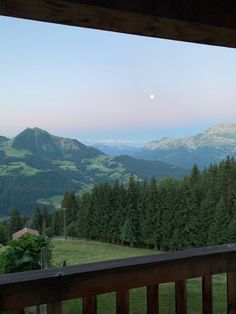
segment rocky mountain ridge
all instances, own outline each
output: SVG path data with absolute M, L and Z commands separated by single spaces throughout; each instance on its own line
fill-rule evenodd
M 165 137 L 159 140 L 148 143 L 134 156 L 139 158 L 143 158 L 147 160 L 157 160 L 169 163 L 176 166 L 184 167 L 189 169 L 196 163 L 201 168 L 207 167 L 211 163 L 217 163 L 228 156 L 236 156 L 236 124 L 219 124 L 202 133 L 192 136 L 188 136 L 181 138 L 171 138 Z

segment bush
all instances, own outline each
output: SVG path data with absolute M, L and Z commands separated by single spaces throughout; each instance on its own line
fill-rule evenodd
M 48 238 L 41 236 L 35 236 L 30 234 L 26 234 L 16 240 L 9 241 L 9 246 L 0 256 L 0 272 L 4 273 L 8 273 L 26 271 L 33 270 L 41 268 L 41 250 L 43 247 L 47 247 L 47 260 L 49 264 L 51 257 L 51 250 L 50 241 Z

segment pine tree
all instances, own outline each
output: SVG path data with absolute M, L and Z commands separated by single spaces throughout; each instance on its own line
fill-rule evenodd
M 33 228 L 39 231 L 40 234 L 42 234 L 43 222 L 43 217 L 41 211 L 41 209 L 40 208 L 36 208 L 33 218 L 32 225 Z
M 64 211 L 65 209 L 66 225 L 67 225 L 74 221 L 76 218 L 78 206 L 77 202 L 77 198 L 75 192 L 71 192 L 67 191 L 64 194 L 64 196 L 61 205 L 61 207 Z
M 229 224 L 228 229 L 229 236 L 229 240 L 228 242 L 232 243 L 236 243 L 236 218 L 234 217 Z
M 6 224 L 5 224 L 2 222 L 0 222 L 0 244 L 5 245 L 6 245 L 9 239 L 8 231 L 7 228 Z
M 178 209 L 179 196 L 178 189 L 178 182 L 174 179 L 166 179 L 159 183 L 159 190 L 161 219 L 160 234 L 161 237 L 160 242 L 160 246 L 161 250 L 166 250 L 178 248 L 179 242 L 179 238 L 177 234 L 179 234 L 174 230 L 178 231 L 179 218 Z
M 147 198 L 148 203 L 146 205 L 146 215 L 143 228 L 143 231 L 145 231 L 145 243 L 149 245 L 153 246 L 157 249 L 158 246 L 160 246 L 161 234 L 160 230 L 161 222 L 161 218 L 160 203 L 157 182 L 155 178 L 152 178 L 150 184 L 148 199 Z
M 229 221 L 230 223 L 229 217 L 227 214 L 227 209 L 224 201 L 222 197 L 216 207 L 211 226 L 210 225 L 209 236 L 209 243 L 212 245 L 228 243 L 229 241 L 230 236 L 228 226 L 229 228 Z
M 129 179 L 129 182 L 127 192 L 127 207 L 126 205 L 127 218 L 125 223 L 130 231 L 130 239 L 129 241 L 131 246 L 140 242 L 140 224 L 139 226 L 140 221 L 139 216 L 140 218 L 139 205 L 139 192 L 140 194 L 139 187 L 139 183 L 136 177 L 132 175 Z
M 23 228 L 23 224 L 22 217 L 20 215 L 19 211 L 17 209 L 13 209 L 10 214 L 10 230 L 11 234 L 16 233 L 14 232 L 18 231 Z
M 193 185 L 197 184 L 198 180 L 199 180 L 200 174 L 199 170 L 196 164 L 195 163 L 192 169 L 190 177 L 190 181 L 191 185 Z
M 139 209 L 140 215 L 140 239 L 141 243 L 143 243 L 148 247 L 150 246 L 149 231 L 149 219 L 150 215 L 149 214 L 151 206 L 150 203 L 150 187 L 149 185 L 145 180 L 140 191 Z M 150 244 L 153 245 L 153 243 Z
M 108 230 L 109 228 L 109 238 L 110 238 L 112 242 L 118 243 L 120 239 L 121 232 L 121 228 L 123 220 L 122 195 L 123 189 L 120 184 L 119 181 L 116 181 L 111 191 L 110 192 L 110 219 L 108 223 L 109 225 Z

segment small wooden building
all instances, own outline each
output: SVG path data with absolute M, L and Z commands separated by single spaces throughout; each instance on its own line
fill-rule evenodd
M 25 228 L 22 229 L 16 232 L 12 235 L 12 239 L 15 240 L 19 238 L 23 235 L 27 233 L 38 236 L 39 235 L 39 231 L 37 230 L 25 227 Z

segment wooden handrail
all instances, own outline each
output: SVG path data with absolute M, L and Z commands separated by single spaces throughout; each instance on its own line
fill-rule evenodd
M 117 313 L 129 313 L 128 298 L 128 290 L 133 288 L 142 287 L 147 287 L 147 301 L 148 313 L 158 313 L 158 285 L 162 283 L 172 282 L 176 282 L 176 313 L 187 313 L 186 303 L 186 279 L 197 277 L 203 277 L 203 313 L 211 313 L 212 309 L 212 297 L 211 276 L 215 274 L 224 273 L 228 273 L 228 313 L 236 314 L 236 244 L 218 246 L 166 253 L 157 255 L 145 256 L 100 262 L 44 270 L 40 270 L 10 274 L 0 276 L 0 308 L 5 308 L 20 312 L 24 307 L 41 304 L 51 304 L 49 307 L 49 313 L 61 313 L 61 309 L 58 302 L 75 298 L 83 298 L 84 309 L 84 313 L 96 313 L 96 295 L 109 292 L 116 292 L 117 296 Z

